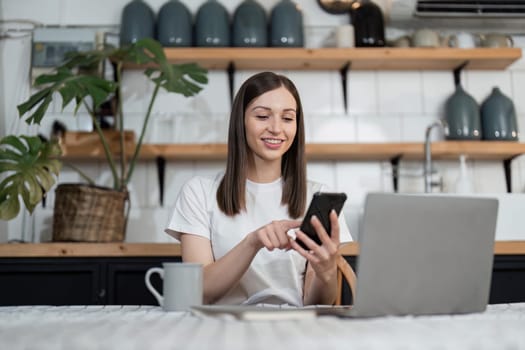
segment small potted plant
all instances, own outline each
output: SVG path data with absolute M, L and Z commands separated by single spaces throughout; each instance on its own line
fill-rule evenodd
M 154 39 L 143 39 L 120 48 L 106 47 L 100 50 L 71 53 L 66 61 L 51 73 L 38 76 L 34 83 L 39 90 L 18 106 L 19 115 L 29 124 L 39 124 L 54 98 L 61 95 L 63 108 L 72 103 L 76 104 L 75 113 L 82 105 L 91 117 L 113 179 L 112 188 L 98 186 L 84 174 L 87 184 L 61 184 L 57 186 L 53 220 L 53 240 L 66 241 L 90 241 L 103 242 L 124 240 L 129 206 L 128 185 L 131 180 L 141 149 L 154 102 L 160 89 L 189 97 L 198 93 L 207 82 L 207 71 L 195 63 L 179 64 L 169 63 L 160 44 Z M 61 166 L 59 140 L 55 138 L 46 143 L 37 136 L 9 135 L 0 140 L 0 219 L 8 220 L 17 216 L 20 210 L 20 199 L 28 211 L 32 212 L 36 206 L 57 181 Z M 126 138 L 129 132 L 125 130 L 121 95 L 122 74 L 126 64 L 145 67 L 144 74 L 155 84 L 147 112 L 144 117 L 138 141 L 131 144 L 131 150 Z M 97 108 L 113 97 L 116 102 L 115 113 L 118 139 L 117 147 L 112 146 L 107 133 L 101 128 L 100 121 L 96 116 Z M 106 79 L 99 74 L 93 74 L 107 59 L 112 62 L 115 72 L 113 81 Z

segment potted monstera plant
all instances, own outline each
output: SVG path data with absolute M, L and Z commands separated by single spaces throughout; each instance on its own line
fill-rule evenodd
M 56 187 L 53 220 L 53 241 L 88 241 L 103 242 L 124 240 L 129 206 L 128 186 L 141 150 L 145 133 L 150 119 L 153 105 L 160 89 L 188 97 L 197 94 L 207 82 L 207 71 L 195 63 L 179 64 L 169 63 L 160 44 L 154 39 L 144 39 L 120 48 L 107 47 L 103 49 L 69 54 L 65 62 L 50 73 L 41 75 L 34 81 L 39 90 L 18 106 L 19 115 L 29 124 L 38 124 L 44 118 L 53 99 L 60 96 L 63 108 L 71 103 L 75 103 L 75 112 L 82 106 L 87 110 L 91 118 L 113 180 L 112 188 L 99 186 L 82 173 L 87 182 L 79 184 L 61 184 Z M 56 183 L 62 164 L 59 140 L 55 139 L 46 142 L 37 136 L 9 135 L 0 140 L 0 219 L 8 220 L 17 216 L 21 208 L 20 201 L 30 213 Z M 121 91 L 123 69 L 129 64 L 145 67 L 144 73 L 154 84 L 147 111 L 142 122 L 142 127 L 137 141 L 132 143 L 131 150 L 126 138 L 129 132 L 125 130 Z M 116 102 L 115 112 L 118 140 L 116 149 L 111 144 L 96 115 L 97 108 L 113 97 Z M 113 63 L 115 79 L 107 79 L 99 74 L 94 74 L 99 66 L 108 60 Z

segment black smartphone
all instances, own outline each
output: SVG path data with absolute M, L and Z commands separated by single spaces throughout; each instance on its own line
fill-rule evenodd
M 300 230 L 306 234 L 319 245 L 322 244 L 314 228 L 311 224 L 311 218 L 313 214 L 320 220 L 327 233 L 330 235 L 331 231 L 331 225 L 329 215 L 332 209 L 336 211 L 337 215 L 339 215 L 347 198 L 346 193 L 326 192 L 316 192 L 313 196 L 301 225 Z M 309 249 L 300 239 L 296 239 L 297 243 L 307 250 Z

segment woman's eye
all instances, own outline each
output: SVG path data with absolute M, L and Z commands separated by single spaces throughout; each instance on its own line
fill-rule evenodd
M 270 117 L 266 115 L 257 115 L 256 118 L 261 119 L 267 119 Z
M 295 121 L 295 118 L 291 116 L 283 116 L 283 120 L 285 120 L 287 122 L 291 122 Z

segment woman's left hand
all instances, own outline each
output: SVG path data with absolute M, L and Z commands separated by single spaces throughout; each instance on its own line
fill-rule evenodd
M 302 241 L 307 246 L 309 250 L 305 250 L 295 241 L 291 239 L 291 245 L 293 249 L 306 258 L 313 269 L 317 277 L 326 283 L 332 281 L 337 272 L 337 266 L 336 259 L 338 255 L 338 251 L 340 240 L 340 229 L 337 213 L 333 210 L 330 212 L 331 234 L 328 234 L 318 218 L 314 216 L 311 219 L 311 223 L 315 230 L 322 244 L 320 246 L 306 235 L 306 234 L 299 230 L 296 233 L 296 237 Z

